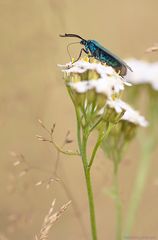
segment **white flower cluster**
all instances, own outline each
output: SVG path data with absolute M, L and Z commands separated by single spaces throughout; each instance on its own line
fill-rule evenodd
M 117 99 L 113 100 L 108 100 L 106 103 L 107 106 L 114 109 L 116 113 L 120 113 L 119 114 L 123 111 L 125 111 L 125 112 L 121 118 L 120 120 L 122 120 L 130 122 L 136 125 L 138 125 L 142 127 L 146 127 L 148 126 L 148 122 L 144 117 L 140 115 L 138 111 L 135 110 L 129 105 L 125 102 L 120 99 Z M 103 114 L 104 110 L 104 108 L 102 108 L 99 113 L 99 114 Z
M 146 61 L 134 59 L 129 59 L 125 61 L 129 64 L 133 70 L 133 72 L 128 71 L 128 73 L 125 78 L 126 80 L 135 85 L 140 84 L 150 84 L 154 90 L 158 91 L 158 62 L 155 62 L 151 63 Z
M 84 61 L 80 60 L 71 65 L 71 63 L 64 65 L 58 65 L 64 69 L 62 71 L 68 74 L 75 73 L 83 73 L 90 70 L 95 71 L 98 73 L 99 77 L 98 79 L 90 79 L 92 80 L 85 79 L 84 81 L 74 82 L 69 82 L 69 84 L 73 89 L 79 93 L 84 93 L 90 90 L 94 89 L 96 93 L 100 93 L 106 95 L 107 98 L 111 98 L 114 94 L 118 94 L 122 91 L 124 90 L 124 85 L 131 85 L 125 81 L 120 75 L 118 75 L 112 67 L 102 65 L 101 63 L 91 63 Z
M 120 114 L 120 113 L 125 111 L 125 112 L 121 119 L 143 127 L 147 127 L 148 123 L 143 116 L 140 115 L 140 114 L 127 104 L 118 98 L 118 95 L 118 94 L 124 90 L 125 85 L 132 85 L 127 82 L 127 80 L 123 78 L 111 67 L 103 65 L 100 63 L 91 63 L 81 60 L 74 63 L 75 64 L 69 63 L 65 65 L 60 65 L 58 66 L 62 67 L 62 71 L 68 75 L 66 76 L 71 76 L 71 74 L 82 74 L 89 71 L 94 71 L 98 74 L 98 78 L 96 79 L 85 79 L 77 81 L 68 81 L 68 85 L 79 94 L 84 93 L 86 93 L 91 90 L 94 90 L 96 94 L 101 94 L 105 95 L 107 99 L 105 103 L 104 107 L 99 110 L 98 114 L 101 115 L 103 114 L 105 109 L 107 106 L 112 109 L 117 113 Z M 133 69 L 134 72 L 135 70 L 133 66 L 130 62 L 127 62 Z M 126 78 L 129 80 L 132 78 Z M 117 97 L 114 98 L 114 96 L 117 96 Z

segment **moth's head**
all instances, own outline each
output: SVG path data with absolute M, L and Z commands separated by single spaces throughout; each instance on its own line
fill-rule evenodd
M 81 44 L 85 46 L 87 42 L 86 40 L 82 39 L 80 42 L 80 44 Z

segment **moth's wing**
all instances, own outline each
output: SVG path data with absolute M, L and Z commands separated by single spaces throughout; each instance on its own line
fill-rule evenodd
M 114 54 L 109 50 L 104 47 L 96 41 L 95 40 L 91 40 L 95 45 L 103 51 L 105 52 L 114 58 L 118 61 L 123 65 L 129 69 L 129 70 L 133 72 L 133 70 L 125 63 L 127 62 L 125 62 L 120 58 Z

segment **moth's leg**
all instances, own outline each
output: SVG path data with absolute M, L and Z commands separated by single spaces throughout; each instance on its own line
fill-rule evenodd
M 88 54 L 88 50 L 87 52 L 84 48 L 82 48 L 78 57 L 73 63 L 77 62 L 80 58 L 82 54 L 83 50 L 86 54 Z
M 120 70 L 116 71 L 117 74 L 121 76 L 121 70 L 119 69 Z
M 122 77 L 126 75 L 127 71 L 127 70 L 126 66 L 122 66 L 120 67 L 114 68 L 118 75 L 120 75 Z
M 94 56 L 90 54 L 88 54 L 89 62 L 90 64 L 91 60 L 90 62 L 91 58 L 94 58 Z

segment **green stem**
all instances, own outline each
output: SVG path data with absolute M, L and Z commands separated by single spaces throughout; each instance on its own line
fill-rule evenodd
M 97 141 L 95 145 L 91 156 L 90 161 L 88 165 L 88 166 L 90 169 L 93 163 L 93 161 L 95 157 L 97 151 L 104 137 L 104 133 L 99 133 L 99 135 Z
M 116 125 L 110 122 L 108 122 L 107 131 L 106 129 L 105 138 L 107 138 L 108 137 L 112 129 L 112 128 Z
M 92 186 L 91 181 L 90 168 L 88 166 L 88 161 L 86 151 L 87 141 L 87 137 L 85 131 L 83 134 L 82 151 L 82 158 L 84 169 L 85 176 L 86 182 L 87 191 L 88 197 L 89 206 L 90 216 L 91 228 L 92 238 L 93 240 L 97 240 L 96 222 L 95 217 L 95 212 L 93 196 Z
M 91 180 L 90 171 L 86 171 L 85 174 L 86 179 L 87 191 L 88 195 L 89 207 L 90 214 L 91 228 L 92 238 L 93 240 L 97 240 L 97 232 L 96 227 L 95 212 L 94 202 L 93 195 Z
M 134 186 L 132 194 L 130 201 L 129 208 L 126 220 L 125 232 L 125 236 L 130 237 L 134 223 L 139 205 L 140 205 L 141 198 L 145 187 L 146 181 L 148 174 L 150 166 L 151 154 L 153 150 L 154 142 L 151 136 L 151 140 L 149 137 L 147 140 L 145 144 L 143 145 L 141 157 L 139 164 L 135 182 L 134 181 Z
M 81 128 L 80 124 L 79 111 L 76 106 L 75 110 L 76 112 L 77 126 L 77 138 L 79 147 L 80 155 L 82 150 L 81 141 Z
M 96 126 L 100 125 L 99 124 L 103 119 L 101 116 L 98 121 L 91 127 L 90 132 L 92 132 L 96 127 Z
M 85 129 L 81 127 L 79 113 L 76 108 L 77 126 L 77 131 L 78 143 L 82 160 L 85 176 L 86 184 L 88 199 L 89 208 L 90 216 L 91 230 L 92 234 L 92 238 L 93 240 L 97 240 L 96 219 L 95 221 L 95 210 L 94 206 L 93 193 L 91 181 L 90 169 L 88 165 L 88 161 L 86 149 L 87 149 L 87 147 L 88 133 L 86 127 Z M 81 130 L 82 132 L 82 141 L 81 138 Z
M 116 217 L 116 240 L 122 240 L 122 202 L 120 196 L 119 184 L 118 173 L 118 167 L 119 163 L 118 162 L 114 162 L 114 187 L 115 197 L 115 201 Z

